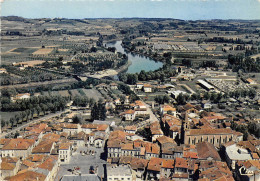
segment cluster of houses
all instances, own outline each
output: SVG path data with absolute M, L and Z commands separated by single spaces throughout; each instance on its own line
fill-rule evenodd
M 169 105 L 161 105 L 160 110 L 161 117 L 160 122 L 154 122 L 147 126 L 151 135 L 151 140 L 144 139 L 134 136 L 134 129 L 132 133 L 124 129 L 118 129 L 111 132 L 107 142 L 107 161 L 110 165 L 109 168 L 114 170 L 115 175 L 110 175 L 110 180 L 125 180 L 124 174 L 119 171 L 124 168 L 127 173 L 132 173 L 132 180 L 236 180 L 260 180 L 260 148 L 260 141 L 254 139 L 247 141 L 243 141 L 243 134 L 235 131 L 230 128 L 230 120 L 221 114 L 213 112 L 204 112 L 200 106 L 195 106 L 187 103 L 186 105 L 175 108 Z
M 77 124 L 63 123 L 49 125 L 45 123 L 33 125 L 25 128 L 17 138 L 8 138 L 0 139 L 1 167 L 1 180 L 20 181 L 29 179 L 43 181 L 50 181 L 54 180 L 57 174 L 60 164 L 65 164 L 70 162 L 73 151 L 80 146 L 86 146 L 103 147 L 107 138 L 109 130 L 109 125 L 105 124 L 85 124 L 81 125 Z
M 153 120 L 143 127 L 139 127 L 135 124 L 121 127 L 106 121 L 102 122 L 98 121 L 92 123 L 82 124 L 69 123 L 68 119 L 62 119 L 67 122 L 49 121 L 28 126 L 24 130 L 20 131 L 17 138 L 8 138 L 0 139 L 1 169 L 1 180 L 24 180 L 29 179 L 43 181 L 51 181 L 55 179 L 59 170 L 60 164 L 69 164 L 72 158 L 72 155 L 78 147 L 94 147 L 98 149 L 103 149 L 106 156 L 107 166 L 106 165 L 107 180 L 191 180 L 198 180 L 202 181 L 207 180 L 260 180 L 260 141 L 252 138 L 247 141 L 243 141 L 243 134 L 232 130 L 230 122 L 232 118 L 228 118 L 219 113 L 205 111 L 199 106 L 188 104 L 175 107 L 167 104 L 161 105 L 157 116 L 159 116 L 157 121 Z M 123 115 L 128 121 L 133 120 L 135 116 L 150 114 L 147 105 L 141 101 L 136 101 L 133 103 L 129 103 L 129 110 L 125 111 Z M 69 113 L 66 117 L 70 117 Z

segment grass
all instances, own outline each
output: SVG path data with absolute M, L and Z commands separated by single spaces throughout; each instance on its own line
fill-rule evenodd
M 80 95 L 82 96 L 86 96 L 86 95 L 82 89 L 77 89 Z
M 29 53 L 29 54 L 34 52 L 38 49 L 34 48 L 17 48 L 15 49 L 11 52 L 22 53 Z

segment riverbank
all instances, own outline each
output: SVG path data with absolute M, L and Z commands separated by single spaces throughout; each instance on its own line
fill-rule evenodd
M 100 79 L 104 77 L 112 77 L 117 75 L 123 72 L 127 71 L 128 68 L 132 63 L 129 59 L 126 64 L 117 69 L 109 69 L 97 72 L 93 75 L 89 74 L 85 74 L 85 76 L 95 78 Z

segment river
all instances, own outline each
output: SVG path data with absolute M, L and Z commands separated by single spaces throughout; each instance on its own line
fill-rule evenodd
M 106 42 L 106 46 L 109 47 L 115 47 L 117 52 L 119 52 L 127 55 L 129 60 L 131 61 L 131 65 L 128 68 L 126 72 L 127 73 L 138 73 L 142 70 L 147 71 L 151 71 L 156 70 L 162 67 L 163 65 L 163 63 L 157 61 L 157 62 L 152 59 L 148 57 L 142 56 L 135 54 L 125 52 L 124 49 L 121 44 L 123 42 L 121 41 L 115 41 L 117 42 L 107 43 Z

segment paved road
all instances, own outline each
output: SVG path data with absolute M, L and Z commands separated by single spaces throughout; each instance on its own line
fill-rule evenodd
M 159 122 L 159 121 L 158 119 L 152 111 L 149 105 L 147 104 L 143 101 L 147 108 L 147 111 L 150 116 L 151 117 L 147 120 L 143 121 L 139 123 L 138 122 L 137 129 L 145 127 L 145 126 L 150 124 L 154 122 Z
M 3 138 L 8 135 L 13 133 L 13 134 L 22 129 L 32 124 L 38 123 L 42 121 L 43 120 L 49 119 L 53 117 L 55 117 L 62 114 L 63 113 L 69 112 L 70 111 L 66 109 L 66 110 L 52 114 L 47 115 L 38 119 L 36 119 L 25 124 L 18 127 L 7 133 L 2 133 L 0 136 L 0 138 Z
M 147 108 L 147 111 L 150 115 L 150 120 L 149 118 L 150 122 L 157 122 L 155 121 L 159 122 L 158 118 L 155 116 L 151 109 L 149 105 L 144 102 Z
M 69 172 L 68 169 L 72 169 L 75 167 L 80 167 L 80 170 L 81 174 L 89 174 L 89 172 L 90 166 L 94 166 L 94 168 L 98 167 L 98 169 L 97 173 L 100 177 L 104 178 L 105 174 L 105 167 L 107 163 L 106 161 L 101 159 L 100 156 L 103 151 L 104 151 L 103 148 L 99 148 L 89 147 L 79 146 L 81 147 L 78 147 L 76 152 L 72 154 L 72 156 L 69 163 L 67 164 L 61 164 L 59 168 L 59 170 L 55 179 L 55 181 L 59 181 L 59 179 L 61 179 L 63 175 L 72 175 L 72 172 Z M 93 155 L 86 155 L 82 156 L 80 153 L 80 151 L 86 151 L 88 150 L 92 150 L 96 151 L 96 154 L 92 156 Z

